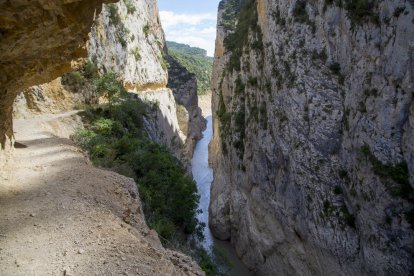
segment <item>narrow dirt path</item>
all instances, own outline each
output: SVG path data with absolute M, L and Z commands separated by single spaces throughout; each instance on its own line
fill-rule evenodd
M 80 120 L 73 111 L 64 114 L 39 116 L 29 120 L 19 120 L 15 121 L 16 139 L 19 144 L 5 164 L 0 164 L 2 172 L 0 179 L 0 275 L 165 275 L 198 275 L 197 265 L 189 258 L 179 253 L 163 249 L 155 232 L 148 229 L 144 221 L 135 181 L 117 174 L 93 167 L 85 156 L 67 137 L 79 126 Z

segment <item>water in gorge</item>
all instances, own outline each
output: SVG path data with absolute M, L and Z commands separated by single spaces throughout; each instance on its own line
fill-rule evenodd
M 209 167 L 208 158 L 208 146 L 212 138 L 213 133 L 212 124 L 212 115 L 206 117 L 207 123 L 207 127 L 203 134 L 203 138 L 197 143 L 191 163 L 193 177 L 197 184 L 198 191 L 200 195 L 200 202 L 198 207 L 202 210 L 202 213 L 198 215 L 198 219 L 207 225 L 204 229 L 204 233 L 205 239 L 202 244 L 207 251 L 211 253 L 213 248 L 213 247 L 224 254 L 230 261 L 232 265 L 230 275 L 239 276 L 250 275 L 249 271 L 236 255 L 235 251 L 231 246 L 229 242 L 217 240 L 213 236 L 208 226 L 208 218 L 209 214 L 208 212 L 210 200 L 210 187 L 213 180 L 213 170 Z

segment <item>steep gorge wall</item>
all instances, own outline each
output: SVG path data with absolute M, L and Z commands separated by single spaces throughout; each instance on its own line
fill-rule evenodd
M 230 239 L 238 254 L 250 269 L 261 275 L 379 275 L 412 274 L 414 270 L 413 194 L 414 180 L 414 8 L 411 1 L 377 1 L 364 12 L 348 5 L 339 8 L 334 1 L 282 1 L 260 0 L 255 1 L 223 0 L 220 5 L 213 78 L 213 99 L 214 137 L 209 149 L 214 171 L 210 211 L 210 225 L 215 235 L 222 239 Z M 236 25 L 239 14 L 242 19 Z
M 116 2 L 116 0 L 60 0 L 56 1 L 40 0 L 31 1 L 27 0 L 15 1 L 1 0 L 0 5 L 0 106 L 0 140 L 1 148 L 9 147 L 13 136 L 12 119 L 12 108 L 14 99 L 20 91 L 34 85 L 44 83 L 52 80 L 71 70 L 71 64 L 80 58 L 85 57 L 86 53 L 85 43 L 94 19 L 101 11 L 102 3 Z
M 177 111 L 177 117 L 181 128 L 186 136 L 186 154 L 190 160 L 197 142 L 197 141 L 201 139 L 202 132 L 206 126 L 205 120 L 202 116 L 201 110 L 198 104 L 198 95 L 197 93 L 198 89 L 196 76 L 188 71 L 185 67 L 172 57 L 168 55 L 167 60 L 169 64 L 168 75 L 169 73 L 168 86 L 173 92 L 175 98 L 178 104 Z
M 157 2 L 153 0 L 143 1 L 122 1 L 116 4 L 106 6 L 93 28 L 88 45 L 89 58 L 98 65 L 99 70 L 105 72 L 111 71 L 117 73 L 122 79 L 128 91 L 136 93 L 139 98 L 148 103 L 149 118 L 146 123 L 146 127 L 151 139 L 168 147 L 174 154 L 185 163 L 191 158 L 195 142 L 201 138 L 201 132 L 204 126 L 204 122 L 201 117 L 201 113 L 197 105 L 197 91 L 190 88 L 172 92 L 167 86 L 169 79 L 168 73 L 169 61 L 174 62 L 168 55 L 165 46 L 165 39 L 159 17 Z M 178 116 L 180 113 L 176 103 L 183 105 L 190 116 L 183 118 L 185 123 L 180 125 Z M 191 101 L 183 101 L 186 97 L 191 97 Z M 185 82 L 183 78 L 178 78 L 179 82 Z M 187 69 L 181 68 L 187 73 Z

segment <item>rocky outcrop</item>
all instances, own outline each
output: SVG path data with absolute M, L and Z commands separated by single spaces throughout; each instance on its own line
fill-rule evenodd
M 414 271 L 413 193 L 414 181 L 413 121 L 414 111 L 414 49 L 413 6 L 407 1 L 358 1 L 359 6 L 353 6 L 350 1 L 338 7 L 335 1 L 282 1 L 260 0 L 253 1 L 225 0 L 220 2 L 213 80 L 214 137 L 210 147 L 210 157 L 214 170 L 210 212 L 210 225 L 215 235 L 222 239 L 230 239 L 238 254 L 249 268 L 259 275 L 409 275 Z
M 186 154 L 189 160 L 191 158 L 197 141 L 201 139 L 202 133 L 206 126 L 205 120 L 202 116 L 201 110 L 198 104 L 197 83 L 196 76 L 190 72 L 176 60 L 172 57 L 168 55 L 167 60 L 169 64 L 168 75 L 168 86 L 173 92 L 176 102 L 180 105 L 177 109 L 177 117 L 180 124 L 180 128 L 184 133 L 186 137 Z
M 18 95 L 15 101 L 13 109 L 13 118 L 16 119 L 31 118 L 34 114 L 57 113 L 72 110 L 77 101 L 83 100 L 82 95 L 77 95 L 65 89 L 61 82 L 61 78 L 58 78 L 46 84 L 32 86 Z
M 27 0 L 20 1 L 0 1 L 0 114 L 0 143 L 2 148 L 10 145 L 9 141 L 13 138 L 12 117 L 12 108 L 14 99 L 19 92 L 31 86 L 47 82 L 52 80 L 71 70 L 71 64 L 80 58 L 85 57 L 86 53 L 85 43 L 94 19 L 100 12 L 102 3 L 116 2 L 116 0 L 60 0 L 56 1 L 40 0 L 31 1 Z
M 145 125 L 152 140 L 167 146 L 173 154 L 185 163 L 192 156 L 195 140 L 200 138 L 200 130 L 203 126 L 203 121 L 194 119 L 189 120 L 188 127 L 179 124 L 177 114 L 178 109 L 176 100 L 188 108 L 191 119 L 198 115 L 197 94 L 193 95 L 192 102 L 185 102 L 179 100 L 186 98 L 189 91 L 183 90 L 173 92 L 167 88 L 168 76 L 168 62 L 164 59 L 165 54 L 165 40 L 158 13 L 157 3 L 153 0 L 143 1 L 122 1 L 116 4 L 106 6 L 93 28 L 88 45 L 88 49 L 90 60 L 97 64 L 101 72 L 113 71 L 119 75 L 128 91 L 133 92 L 142 100 L 148 104 L 148 111 L 149 115 Z
M 147 90 L 153 90 L 166 87 L 168 76 L 164 59 L 164 46 L 165 42 L 164 35 L 159 18 L 157 4 L 155 0 L 145 0 L 141 1 L 121 1 L 116 4 L 106 5 L 103 11 L 96 21 L 92 30 L 88 44 L 88 51 L 90 60 L 97 64 L 98 68 L 104 72 L 111 71 L 117 73 L 122 79 L 126 87 L 129 91 L 139 92 Z

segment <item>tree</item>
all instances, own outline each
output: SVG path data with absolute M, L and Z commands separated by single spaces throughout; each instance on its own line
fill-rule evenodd
M 123 85 L 118 79 L 117 75 L 112 72 L 108 72 L 110 73 L 106 73 L 94 82 L 96 91 L 98 94 L 108 99 L 108 100 L 110 111 L 112 111 L 112 106 L 115 100 L 124 97 L 126 97 L 127 93 L 127 92 Z

